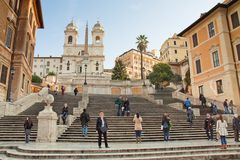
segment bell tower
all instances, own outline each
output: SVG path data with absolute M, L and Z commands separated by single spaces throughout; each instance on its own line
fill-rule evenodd
M 103 26 L 98 22 L 100 21 L 97 21 L 97 22 L 94 26 L 92 30 L 92 44 L 95 46 L 103 46 L 104 30 Z
M 78 42 L 78 29 L 76 25 L 73 21 L 72 19 L 71 23 L 68 24 L 65 31 L 64 30 L 65 36 L 64 46 L 75 46 Z

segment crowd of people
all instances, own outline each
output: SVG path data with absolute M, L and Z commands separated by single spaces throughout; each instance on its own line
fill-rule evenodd
M 206 132 L 206 138 L 210 141 L 214 141 L 214 127 L 216 127 L 216 132 L 215 141 L 221 141 L 221 148 L 226 150 L 227 146 L 227 142 L 226 138 L 228 135 L 227 129 L 228 125 L 226 121 L 224 120 L 222 115 L 218 113 L 218 110 L 215 101 L 213 101 L 210 106 L 211 108 L 211 113 L 207 113 L 203 125 Z M 104 138 L 105 147 L 109 148 L 107 137 L 107 134 L 109 129 L 107 120 L 104 115 L 104 111 L 100 111 L 98 117 L 96 121 L 96 132 L 98 135 L 98 145 L 101 149 L 102 138 Z M 233 112 L 233 103 L 231 100 L 228 104 L 227 98 L 223 103 L 224 109 L 224 114 L 235 114 L 232 121 L 232 125 L 234 133 L 234 138 L 235 142 L 239 142 L 240 120 L 239 116 Z M 130 103 L 127 97 L 120 96 L 114 101 L 117 116 L 130 116 Z M 173 127 L 169 114 L 164 113 L 162 117 L 160 128 L 163 133 L 163 139 L 165 142 L 169 141 L 171 128 Z M 136 113 L 133 118 L 134 128 L 136 139 L 136 143 L 142 143 L 142 135 L 143 127 L 142 125 L 143 119 L 140 113 Z M 90 117 L 86 109 L 84 109 L 80 116 L 80 120 L 82 128 L 81 129 L 83 137 L 88 137 L 88 124 L 90 121 Z M 184 102 L 184 106 L 186 110 L 187 123 L 188 121 L 191 128 L 193 126 L 193 122 L 195 118 L 194 112 L 192 109 L 192 103 L 188 97 Z M 27 117 L 24 123 L 25 135 L 25 142 L 29 143 L 30 134 L 33 123 L 29 117 Z M 65 103 L 62 109 L 61 117 L 64 125 L 65 125 L 69 114 L 69 111 L 67 103 Z M 202 107 L 207 107 L 207 102 L 205 97 L 201 94 L 199 98 L 201 102 Z M 74 94 L 75 96 L 79 93 L 76 87 L 74 90 Z M 65 88 L 62 86 L 62 95 L 64 95 Z

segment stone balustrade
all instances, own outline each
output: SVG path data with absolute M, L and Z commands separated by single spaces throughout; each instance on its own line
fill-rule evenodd
M 0 117 L 2 117 L 6 115 L 17 115 L 30 107 L 34 104 L 38 102 L 41 102 L 48 93 L 48 88 L 43 88 L 40 92 L 36 93 L 32 93 L 14 102 L 1 102 L 0 105 L 0 110 L 3 112 L 0 112 Z
M 199 99 L 200 98 L 196 98 L 190 95 L 182 93 L 181 91 L 180 93 L 178 89 L 177 91 L 173 92 L 172 95 L 173 98 L 179 99 L 183 101 L 187 99 L 185 98 L 189 98 L 192 104 L 195 105 L 201 105 L 201 103 Z M 207 98 L 206 96 L 207 104 L 212 102 L 215 101 L 214 103 L 216 104 L 219 110 L 224 110 L 223 102 L 217 101 L 216 101 L 213 99 Z M 234 113 L 236 113 L 240 114 L 240 106 L 235 106 L 234 109 Z

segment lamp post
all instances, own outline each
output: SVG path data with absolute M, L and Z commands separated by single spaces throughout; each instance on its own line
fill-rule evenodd
M 9 83 L 8 87 L 9 85 L 8 90 L 8 95 L 7 100 L 10 102 L 12 102 L 12 83 L 13 77 L 15 73 L 15 68 L 12 66 L 10 69 L 10 75 L 11 73 Z
M 85 78 L 84 85 L 87 85 L 86 77 L 87 71 L 87 64 L 84 65 L 85 69 Z

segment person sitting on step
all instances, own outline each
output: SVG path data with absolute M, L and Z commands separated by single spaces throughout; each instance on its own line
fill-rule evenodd
M 62 109 L 62 114 L 61 115 L 63 122 L 64 126 L 66 124 L 66 120 L 68 116 L 68 107 L 67 103 L 65 103 L 63 108 Z

